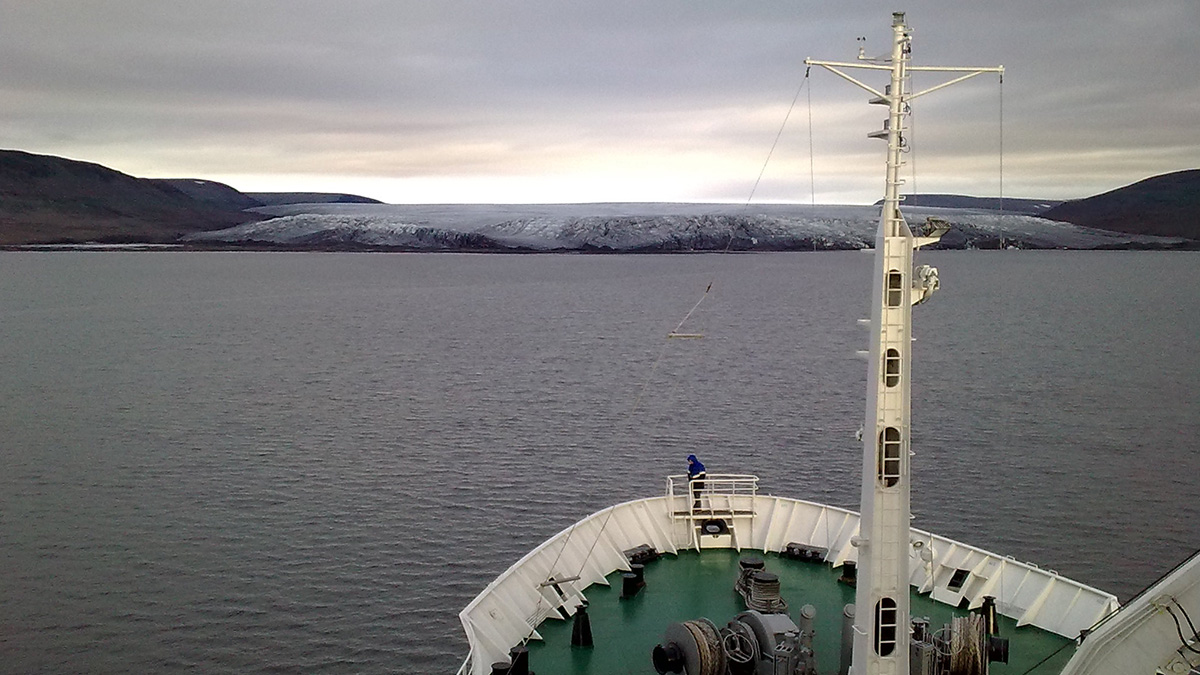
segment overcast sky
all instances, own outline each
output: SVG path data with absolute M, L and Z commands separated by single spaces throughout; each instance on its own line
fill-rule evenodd
M 1003 65 L 1003 193 L 1012 197 L 1073 198 L 1101 192 L 1156 174 L 1200 165 L 1200 0 L 1001 0 L 994 2 L 806 2 L 798 0 L 387 0 L 0 0 L 0 146 L 93 161 L 142 177 L 198 177 L 226 182 L 242 190 L 350 191 L 394 202 L 747 201 L 804 74 L 804 57 L 852 61 L 861 35 L 870 54 L 887 52 L 893 10 L 907 11 L 917 65 Z M 884 142 L 865 138 L 882 124 L 886 108 L 865 105 L 866 94 L 829 73 L 813 69 L 753 200 L 809 203 L 844 203 L 870 203 L 881 196 Z M 1000 194 L 1001 86 L 992 75 L 914 101 L 912 153 L 917 191 Z M 933 75 L 917 75 L 918 89 L 934 83 Z M 814 176 L 810 179 L 810 110 Z

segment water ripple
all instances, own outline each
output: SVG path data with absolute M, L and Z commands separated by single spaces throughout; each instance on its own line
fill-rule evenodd
M 493 577 L 542 540 L 614 501 L 656 494 L 689 452 L 699 452 L 711 469 L 759 473 L 767 491 L 852 507 L 857 500 L 863 364 L 852 355 L 867 339 L 853 321 L 865 313 L 869 257 L 851 253 L 732 256 L 547 256 L 0 253 L 0 310 L 22 310 L 20 321 L 0 323 L 0 458 L 0 638 L 3 672 L 452 672 L 466 651 L 456 612 Z M 933 302 L 918 308 L 914 402 L 914 507 L 918 526 L 1042 564 L 1127 597 L 1200 543 L 1200 512 L 1186 479 L 1200 468 L 1190 442 L 1200 434 L 1196 341 L 1200 301 L 1194 291 L 1195 254 L 1045 252 L 1036 254 L 934 253 L 945 286 Z M 706 339 L 662 345 L 662 337 L 714 279 L 713 292 L 688 325 Z

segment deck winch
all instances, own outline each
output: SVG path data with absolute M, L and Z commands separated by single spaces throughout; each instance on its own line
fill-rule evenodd
M 765 563 L 761 558 L 751 557 L 739 560 L 739 576 L 735 584 L 735 589 L 743 599 L 747 609 L 754 610 L 764 613 L 786 613 L 788 604 L 780 595 L 780 584 L 778 576 L 765 570 Z
M 816 656 L 813 648 L 815 607 L 806 604 L 798 611 L 798 624 L 789 616 L 787 603 L 781 596 L 778 576 L 767 571 L 764 560 L 758 556 L 739 559 L 735 589 L 745 602 L 747 610 L 739 614 L 722 629 L 705 617 L 667 626 L 663 641 L 652 649 L 652 662 L 657 673 L 682 673 L 686 675 L 817 675 Z M 990 662 L 1008 663 L 1008 640 L 999 637 L 995 598 L 987 595 L 979 610 L 966 616 L 956 617 L 940 629 L 932 630 L 928 619 L 912 618 L 909 636 L 910 673 L 917 675 L 987 675 Z M 840 675 L 850 670 L 854 633 L 855 605 L 849 604 L 844 608 Z
M 652 660 L 657 673 L 685 673 L 689 675 L 816 675 L 816 659 L 813 646 L 815 607 L 806 604 L 799 611 L 800 626 L 787 615 L 788 605 L 781 595 L 779 577 L 765 569 L 765 561 L 757 556 L 739 559 L 735 590 L 744 600 L 747 610 L 739 614 L 723 628 L 718 629 L 710 620 L 704 618 L 672 624 L 668 627 L 663 641 L 653 649 Z
M 657 674 L 684 673 L 688 675 L 817 675 L 816 660 L 812 645 L 814 608 L 808 604 L 800 611 L 802 628 L 785 613 L 767 613 L 751 610 L 739 614 L 723 628 L 719 628 L 711 621 L 703 618 L 672 624 L 667 628 L 663 641 L 652 650 L 652 661 Z
M 785 613 L 767 613 L 751 610 L 740 613 L 724 627 L 719 628 L 709 619 L 701 618 L 668 625 L 662 642 L 652 650 L 653 666 L 658 674 L 711 675 L 817 675 L 817 659 L 813 647 L 815 608 L 807 604 L 799 610 L 799 625 Z M 986 675 L 992 662 L 1008 663 L 1008 641 L 993 634 L 995 619 L 985 606 L 982 612 L 959 617 L 937 630 L 932 630 L 928 619 L 913 618 L 910 637 L 910 672 L 914 674 Z M 853 605 L 846 605 L 847 628 L 853 623 Z M 848 653 L 842 656 L 841 673 L 845 673 L 849 665 Z

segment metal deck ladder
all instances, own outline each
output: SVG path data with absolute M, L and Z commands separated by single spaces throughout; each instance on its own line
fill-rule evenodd
M 697 550 L 702 549 L 702 537 L 707 533 L 702 531 L 705 524 L 715 520 L 723 521 L 730 539 L 727 546 L 740 550 L 742 546 L 737 534 L 739 526 L 747 527 L 753 532 L 755 514 L 754 501 L 757 494 L 758 476 L 743 474 L 706 474 L 704 485 L 694 496 L 687 475 L 673 475 L 667 477 L 667 495 L 673 520 L 686 522 L 692 547 Z

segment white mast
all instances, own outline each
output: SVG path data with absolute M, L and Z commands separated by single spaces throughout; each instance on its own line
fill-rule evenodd
M 929 229 L 915 236 L 899 211 L 901 154 L 905 145 L 903 124 L 912 99 L 988 71 L 1002 73 L 1004 68 L 918 67 L 909 65 L 911 37 L 902 12 L 893 13 L 893 38 L 890 58 L 867 59 L 860 48 L 859 63 L 830 62 L 806 59 L 805 64 L 821 66 L 875 95 L 870 103 L 889 105 L 889 115 L 883 130 L 868 135 L 888 140 L 885 193 L 877 237 L 871 323 L 872 334 L 865 421 L 863 427 L 863 469 L 856 600 L 856 615 L 852 675 L 908 675 L 910 616 L 909 607 L 910 545 L 910 422 L 911 306 L 925 300 L 938 286 L 936 270 L 924 266 L 914 274 L 912 263 L 914 249 L 937 241 L 946 228 Z M 916 94 L 905 91 L 910 71 L 960 72 L 964 75 Z M 882 93 L 843 72 L 840 68 L 890 71 L 891 83 Z

